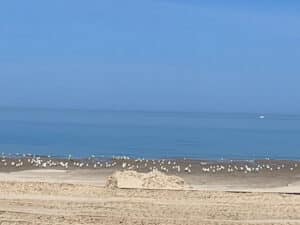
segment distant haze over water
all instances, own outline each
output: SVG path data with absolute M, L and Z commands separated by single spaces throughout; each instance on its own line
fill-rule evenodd
M 74 157 L 103 156 L 111 157 L 124 155 L 134 157 L 157 158 L 172 158 L 177 157 L 219 159 L 250 159 L 270 157 L 276 159 L 282 158 L 287 159 L 300 159 L 300 115 L 254 114 L 231 113 L 160 112 L 125 111 L 75 110 L 63 110 L 8 108 L 0 108 L 0 152 L 9 153 L 28 153 L 44 155 L 60 156 L 64 157 L 70 154 Z

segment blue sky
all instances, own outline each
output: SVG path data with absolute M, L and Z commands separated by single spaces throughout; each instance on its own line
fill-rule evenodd
M 109 0 L 95 1 L 62 0 L 42 1 L 35 0 L 21 1 L 10 0 L 0 2 L 0 105 L 7 106 L 82 108 L 161 110 L 239 112 L 277 112 L 300 113 L 300 62 L 300 1 L 271 1 L 261 0 L 245 1 L 147 0 L 141 1 L 135 0 L 121 1 Z

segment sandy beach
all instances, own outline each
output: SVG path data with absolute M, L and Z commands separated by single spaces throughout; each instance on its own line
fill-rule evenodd
M 129 188 L 112 188 L 106 187 L 107 178 L 121 168 L 84 169 L 62 169 L 38 168 L 34 169 L 4 171 L 0 172 L 0 224 L 106 224 L 110 225 L 121 224 L 163 224 L 167 225 L 176 224 L 261 224 L 300 224 L 300 177 L 298 172 L 289 173 L 285 171 L 273 173 L 235 174 L 220 173 L 216 174 L 190 173 L 181 173 L 174 175 L 163 173 L 163 176 L 173 176 L 183 180 L 186 184 L 179 190 L 169 189 L 155 188 L 156 186 L 135 187 L 134 185 Z M 121 174 L 131 185 L 138 182 L 138 180 L 132 181 L 130 176 L 125 177 Z M 143 174 L 130 171 L 130 173 Z
M 8 1 L 0 1 L 0 225 L 300 225 L 300 62 L 300 1 L 234 1 L 169 0 L 89 1 L 64 0 L 44 1 Z

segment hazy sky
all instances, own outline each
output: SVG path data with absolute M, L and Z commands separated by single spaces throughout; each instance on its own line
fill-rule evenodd
M 48 1 L 32 0 L 22 1 L 10 0 L 0 2 L 0 105 L 24 106 L 123 109 L 203 111 L 281 112 L 300 112 L 300 1 L 276 1 L 256 0 L 248 1 L 152 0 L 100 0 L 54 0 Z

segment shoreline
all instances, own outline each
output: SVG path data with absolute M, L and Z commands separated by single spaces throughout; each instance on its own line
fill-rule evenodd
M 40 155 L 28 154 L 10 154 L 6 155 L 2 153 L 0 156 L 0 169 L 6 167 L 8 168 L 27 169 L 27 166 L 31 165 L 34 167 L 43 167 L 42 164 L 46 162 L 47 167 L 59 167 L 60 162 L 64 163 L 68 162 L 68 165 L 72 168 L 77 166 L 71 163 L 81 163 L 85 164 L 79 168 L 89 168 L 96 163 L 97 167 L 102 164 L 102 169 L 104 166 L 104 164 L 118 163 L 123 162 L 130 162 L 134 163 L 138 162 L 142 163 L 148 162 L 161 163 L 165 162 L 186 163 L 190 163 L 195 164 L 199 163 L 203 165 L 205 164 L 214 165 L 230 165 L 228 164 L 237 165 L 252 165 L 262 163 L 268 163 L 274 165 L 287 164 L 285 165 L 291 166 L 294 168 L 300 167 L 300 159 L 277 159 L 267 158 L 235 159 L 225 158 L 218 159 L 196 158 L 179 157 L 171 158 L 145 158 L 122 156 L 114 157 L 98 157 L 94 156 L 78 158 L 68 157 L 56 157 Z M 87 164 L 88 162 L 89 166 L 83 166 Z M 297 165 L 293 167 L 292 164 Z M 15 162 L 12 165 L 11 162 Z
M 174 175 L 182 178 L 193 190 L 224 191 L 259 192 L 300 193 L 300 161 L 292 160 L 263 160 L 223 161 L 179 159 L 175 160 L 167 159 L 155 160 L 122 158 L 106 159 L 93 158 L 77 160 L 73 159 L 63 159 L 44 157 L 24 157 L 14 158 L 0 157 L 0 182 L 4 181 L 29 182 L 41 182 L 87 184 L 104 187 L 107 177 L 118 171 L 134 171 L 142 173 L 147 173 L 153 171 L 160 171 L 167 175 Z

